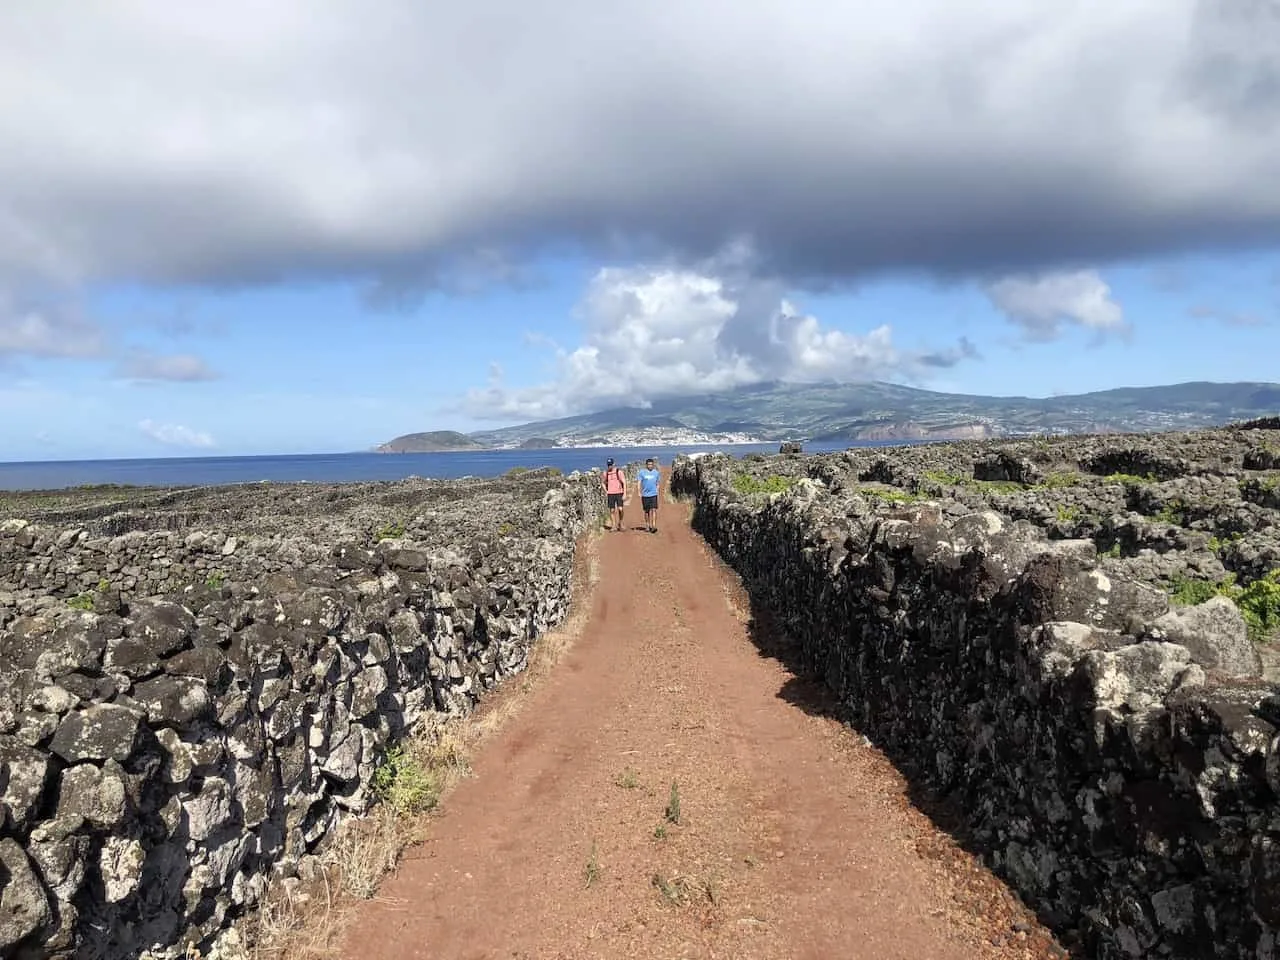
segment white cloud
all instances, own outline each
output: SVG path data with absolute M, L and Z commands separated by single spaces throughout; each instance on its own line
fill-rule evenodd
M 198 382 L 216 379 L 219 375 L 201 358 L 192 354 L 158 355 L 145 351 L 135 351 L 121 361 L 117 367 L 116 374 L 125 379 L 140 381 Z
M 1095 270 L 1079 270 L 1007 277 L 987 285 L 986 292 L 995 307 L 1021 328 L 1028 339 L 1038 341 L 1052 340 L 1060 335 L 1063 324 L 1077 325 L 1094 331 L 1099 335 L 1128 332 L 1129 328 L 1120 305 L 1113 298 L 1110 288 Z
M 217 445 L 210 433 L 194 430 L 184 425 L 165 423 L 158 423 L 150 419 L 144 419 L 138 423 L 138 429 L 146 436 L 159 443 L 172 446 L 199 448 L 209 448 Z
M 78 5 L 72 18 L 59 3 L 0 4 L 0 287 L 93 281 L 255 282 L 316 275 L 377 279 L 373 300 L 390 304 L 463 266 L 462 285 L 509 277 L 526 253 L 583 243 L 610 257 L 672 253 L 692 264 L 738 234 L 753 237 L 771 276 L 847 278 L 898 266 L 952 275 L 995 275 L 1148 253 L 1253 243 L 1280 235 L 1280 105 L 1275 98 L 1277 33 L 1266 9 L 1191 0 L 1065 0 L 897 0 L 893 3 L 833 4 L 826 0 L 615 0 L 474 0 L 465 4 L 316 0 L 235 0 L 197 5 L 158 0 Z
M 768 380 L 809 381 L 915 376 L 928 368 L 950 366 L 973 353 L 965 342 L 953 350 L 928 353 L 904 352 L 894 345 L 890 327 L 882 324 L 862 335 L 827 328 L 783 298 L 779 285 L 751 279 L 727 280 L 687 270 L 644 268 L 604 268 L 593 277 L 576 313 L 583 326 L 583 344 L 572 350 L 556 346 L 557 375 L 553 381 L 525 389 L 507 388 L 500 367 L 491 369 L 488 388 L 469 392 L 464 409 L 473 416 L 500 419 L 540 419 L 617 405 L 640 405 L 657 397 L 722 390 Z

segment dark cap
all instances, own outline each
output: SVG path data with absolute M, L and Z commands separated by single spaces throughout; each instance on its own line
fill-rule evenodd
M 606 462 L 606 466 L 613 466 L 614 464 L 614 459 L 612 458 L 608 458 Z

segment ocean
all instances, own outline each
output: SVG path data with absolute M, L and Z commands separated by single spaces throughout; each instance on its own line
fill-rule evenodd
M 557 448 L 545 450 L 509 450 L 408 454 L 353 453 L 228 457 L 198 457 L 32 462 L 0 462 L 0 490 L 50 490 L 87 485 L 192 486 L 263 482 L 340 482 L 394 480 L 412 477 L 445 479 L 500 476 L 515 467 L 557 467 L 566 473 L 603 466 L 607 457 L 614 457 L 621 465 L 653 456 L 665 467 L 680 453 L 723 452 L 736 456 L 752 453 L 778 453 L 779 443 L 763 444 L 605 448 Z M 807 443 L 805 452 L 831 452 L 855 446 L 888 446 L 892 443 Z

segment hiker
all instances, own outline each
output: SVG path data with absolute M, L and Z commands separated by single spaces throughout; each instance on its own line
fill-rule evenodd
M 645 519 L 646 529 L 651 533 L 657 533 L 656 520 L 658 505 L 660 478 L 660 472 L 656 467 L 654 458 L 650 457 L 645 460 L 645 468 L 638 472 L 638 480 Z
M 608 458 L 603 479 L 604 490 L 607 498 L 607 508 L 613 517 L 614 521 L 612 529 L 619 532 L 622 528 L 623 511 L 626 489 L 625 477 L 622 471 L 615 466 L 614 458 Z

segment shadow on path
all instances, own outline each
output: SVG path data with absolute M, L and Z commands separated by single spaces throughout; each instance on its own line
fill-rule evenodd
M 977 837 L 970 827 L 969 817 L 960 800 L 940 793 L 931 786 L 917 756 L 866 734 L 851 720 L 851 712 L 828 685 L 814 675 L 804 662 L 798 643 L 790 638 L 772 611 L 752 596 L 743 583 L 742 589 L 749 599 L 750 618 L 746 625 L 747 631 L 760 656 L 779 663 L 790 675 L 777 692 L 777 697 L 811 716 L 833 719 L 851 728 L 882 753 L 904 779 L 909 800 L 935 826 L 990 870 L 992 848 Z M 1056 937 L 1050 946 L 1060 957 L 1083 960 L 1088 956 L 1070 919 L 1058 916 L 1020 899 Z M 1011 929 L 1013 935 L 1030 933 L 1025 924 L 1015 923 Z

